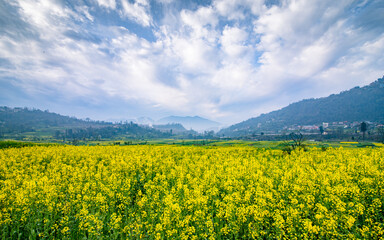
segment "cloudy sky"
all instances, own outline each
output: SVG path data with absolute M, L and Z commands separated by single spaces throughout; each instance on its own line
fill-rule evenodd
M 68 0 L 0 0 L 0 105 L 36 108 L 82 118 L 89 117 L 100 120 L 146 116 L 156 119 L 170 115 L 191 116 L 197 115 L 228 124 L 235 123 L 285 106 L 300 99 L 322 97 L 358 86 L 366 85 L 384 75 L 384 0 L 209 0 Z

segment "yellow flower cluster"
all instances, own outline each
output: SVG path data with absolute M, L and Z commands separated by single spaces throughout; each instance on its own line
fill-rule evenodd
M 288 155 L 278 150 L 268 150 L 249 147 L 125 146 L 98 146 L 92 147 L 52 146 L 0 150 L 0 239 L 7 239 L 218 239 L 380 239 L 384 234 L 384 149 L 339 149 L 295 151 Z

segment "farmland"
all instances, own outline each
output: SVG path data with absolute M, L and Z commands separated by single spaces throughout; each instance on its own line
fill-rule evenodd
M 354 149 L 330 148 L 324 151 L 314 147 L 306 151 L 297 151 L 287 154 L 280 150 L 270 150 L 245 146 L 226 147 L 210 146 L 150 146 L 38 146 L 4 149 L 0 151 L 0 225 L 1 239 L 23 239 L 27 238 L 52 239 L 78 239 L 82 238 L 97 239 L 134 239 L 138 238 L 153 239 L 218 239 L 249 238 L 264 239 L 287 238 L 333 238 L 340 239 L 367 238 L 376 239 L 384 235 L 383 205 L 384 197 L 384 148 L 368 148 Z

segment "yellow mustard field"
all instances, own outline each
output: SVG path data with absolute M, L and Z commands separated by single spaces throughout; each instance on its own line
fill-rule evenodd
M 313 148 L 307 152 L 297 151 L 288 155 L 279 150 L 267 150 L 248 147 L 216 147 L 206 148 L 194 146 L 97 146 L 93 147 L 53 146 L 0 150 L 0 239 L 320 239 L 378 239 L 384 236 L 384 149 L 329 149 L 325 151 Z

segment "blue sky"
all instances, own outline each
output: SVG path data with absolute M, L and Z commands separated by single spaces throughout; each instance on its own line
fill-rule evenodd
M 358 86 L 369 84 L 384 75 L 384 0 L 353 1 L 349 0 L 223 0 L 201 1 L 151 0 L 75 0 L 71 1 L 49 0 L 0 0 L 0 105 L 40 108 L 66 115 L 103 120 L 110 119 L 128 119 L 145 116 L 157 119 L 170 115 L 191 116 L 197 115 L 227 124 L 231 124 L 277 109 L 304 98 L 322 97 Z

